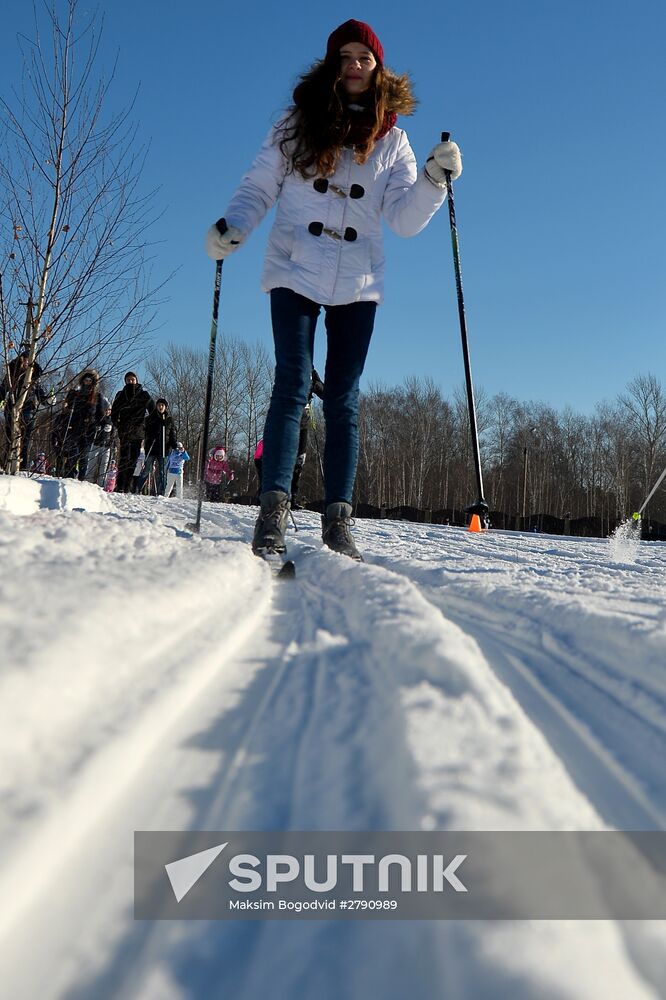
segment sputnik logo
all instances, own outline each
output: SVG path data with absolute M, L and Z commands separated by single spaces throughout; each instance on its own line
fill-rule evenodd
M 229 842 L 214 847 L 177 860 L 164 866 L 177 901 L 180 902 L 213 863 Z

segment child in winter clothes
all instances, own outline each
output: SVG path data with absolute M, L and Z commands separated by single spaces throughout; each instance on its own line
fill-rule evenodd
M 209 229 L 205 246 L 212 260 L 223 260 L 240 247 L 273 205 L 278 205 L 265 259 L 262 288 L 270 294 L 276 366 L 275 379 L 263 435 L 265 445 L 261 507 L 252 544 L 255 554 L 285 551 L 291 481 L 298 449 L 300 422 L 311 380 L 315 329 L 320 311 L 325 311 L 327 350 L 323 407 L 327 433 L 324 456 L 325 508 L 322 526 L 323 543 L 338 552 L 360 560 L 350 531 L 351 505 L 358 455 L 359 384 L 371 338 L 377 306 L 383 295 L 384 259 L 381 216 L 398 236 L 411 238 L 422 230 L 445 200 L 447 175 L 454 181 L 462 171 L 460 152 L 454 142 L 437 143 L 420 171 L 406 134 L 396 123 L 398 114 L 411 114 L 415 105 L 408 78 L 385 67 L 383 46 L 370 25 L 350 19 L 330 33 L 324 55 L 298 81 L 291 106 L 270 133 L 219 222 Z
M 177 448 L 171 451 L 168 457 L 165 493 L 164 494 L 167 499 L 170 496 L 172 488 L 176 486 L 176 495 L 178 499 L 183 499 L 183 474 L 185 462 L 190 460 L 190 456 L 185 450 L 182 442 L 177 442 Z
M 31 473 L 36 475 L 43 474 L 48 474 L 49 470 L 49 464 L 45 452 L 39 452 L 35 460 L 31 463 L 30 470 Z
M 85 477 L 87 481 L 94 483 L 101 487 L 105 486 L 106 478 L 109 462 L 113 432 L 113 425 L 111 421 L 111 407 L 109 403 L 96 426 L 94 436 L 88 452 Z
M 260 501 L 260 497 L 262 490 L 262 477 L 263 455 L 263 438 L 257 444 L 254 454 L 254 462 L 258 483 L 256 501 L 258 504 Z
M 217 502 L 221 501 L 223 493 L 228 485 L 234 478 L 234 474 L 227 461 L 225 449 L 221 446 L 215 446 L 209 453 L 205 468 L 204 479 L 206 487 L 206 496 L 209 501 Z

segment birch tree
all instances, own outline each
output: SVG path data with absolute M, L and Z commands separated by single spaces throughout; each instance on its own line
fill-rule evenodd
M 2 354 L 5 367 L 19 351 L 27 352 L 29 370 L 12 409 L 8 471 L 18 471 L 21 429 L 20 418 L 37 365 L 51 384 L 66 388 L 65 373 L 93 365 L 109 377 L 141 356 L 154 312 L 157 290 L 151 283 L 147 239 L 155 196 L 140 183 L 147 150 L 137 142 L 137 125 L 131 122 L 132 105 L 114 111 L 111 91 L 115 67 L 105 76 L 99 68 L 102 21 L 98 12 L 79 13 L 79 0 L 54 1 L 33 7 L 34 29 L 32 37 L 19 39 L 23 68 L 22 85 L 0 102 L 3 148 L 0 158 L 0 274 L 2 278 Z

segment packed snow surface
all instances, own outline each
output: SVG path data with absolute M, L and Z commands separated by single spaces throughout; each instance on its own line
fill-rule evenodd
M 257 508 L 205 503 L 200 536 L 186 530 L 195 501 L 108 495 L 88 483 L 0 476 L 0 899 L 0 995 L 17 1000 L 181 1000 L 293 1000 L 478 998 L 633 1000 L 666 996 L 666 927 L 663 922 L 563 921 L 428 922 L 390 921 L 134 921 L 132 857 L 134 830 L 664 830 L 666 822 L 666 546 L 622 534 L 611 541 L 464 529 L 386 521 L 357 521 L 354 534 L 366 560 L 362 566 L 320 548 L 317 515 L 301 512 L 288 542 L 299 566 L 296 582 L 278 582 L 248 547 Z

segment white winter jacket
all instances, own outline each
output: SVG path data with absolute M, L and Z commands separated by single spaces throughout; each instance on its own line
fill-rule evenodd
M 288 162 L 279 149 L 276 129 L 272 129 L 225 211 L 226 221 L 248 235 L 275 203 L 279 205 L 269 237 L 262 279 L 262 290 L 287 287 L 322 305 L 339 305 L 364 300 L 381 302 L 383 293 L 384 259 L 381 215 L 396 234 L 408 238 L 422 230 L 445 199 L 446 190 L 431 183 L 422 171 L 418 173 L 415 158 L 404 130 L 394 127 L 379 141 L 365 164 L 355 163 L 352 149 L 344 149 L 333 176 L 304 180 L 298 172 L 287 172 Z

